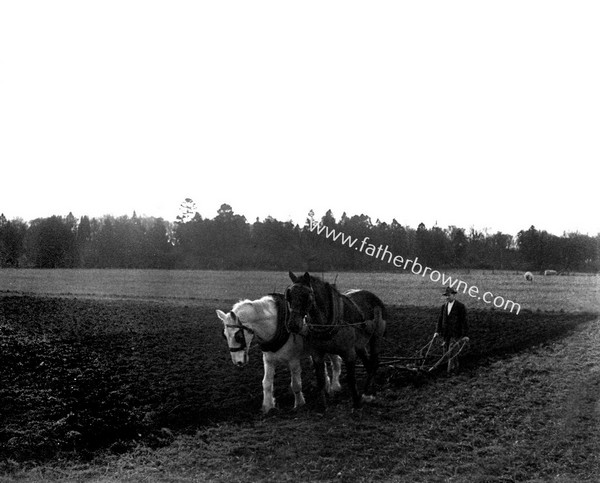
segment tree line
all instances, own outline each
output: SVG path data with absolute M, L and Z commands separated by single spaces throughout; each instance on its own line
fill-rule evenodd
M 174 222 L 152 217 L 129 216 L 93 218 L 86 216 L 77 219 L 72 215 L 36 219 L 27 223 L 20 219 L 8 220 L 0 214 L 0 267 L 62 268 L 240 269 L 286 270 L 290 268 L 314 271 L 351 270 L 383 271 L 399 269 L 391 265 L 310 229 L 313 213 L 309 213 L 303 226 L 269 217 L 249 223 L 244 216 L 235 213 L 230 205 L 223 204 L 214 218 L 202 218 L 191 199 L 186 199 L 181 207 L 180 214 Z M 418 257 L 420 263 L 435 268 L 459 268 L 540 271 L 550 269 L 562 272 L 598 272 L 600 268 L 600 234 L 594 237 L 577 233 L 570 233 L 557 236 L 533 227 L 519 232 L 516 237 L 499 232 L 492 234 L 471 228 L 426 226 L 422 223 L 415 229 L 400 224 L 395 220 L 388 224 L 363 214 L 350 216 L 345 213 L 337 220 L 330 210 L 318 221 L 328 227 L 360 241 L 369 236 L 369 242 L 405 259 Z

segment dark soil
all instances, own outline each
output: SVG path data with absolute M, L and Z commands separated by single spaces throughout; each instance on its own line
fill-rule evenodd
M 250 365 L 241 369 L 232 365 L 213 306 L 205 305 L 187 306 L 145 301 L 93 300 L 20 296 L 5 296 L 0 299 L 0 459 L 44 461 L 59 455 L 90 459 L 99 451 L 125 452 L 139 443 L 157 447 L 169 444 L 177 433 L 193 433 L 200 428 L 224 422 L 235 423 L 259 417 L 262 395 L 262 362 L 260 351 L 252 348 Z M 555 340 L 594 316 L 585 313 L 526 312 L 516 315 L 498 311 L 482 310 L 469 312 L 471 343 L 462 363 L 477 366 L 498 357 Z M 384 356 L 412 356 L 432 338 L 438 308 L 390 307 Z M 281 409 L 292 408 L 288 373 L 276 378 L 276 398 Z M 398 378 L 394 369 L 384 367 L 378 380 L 380 386 L 409 383 Z M 314 377 L 307 359 L 304 374 L 305 393 L 311 398 Z M 348 397 L 343 393 L 332 404 Z

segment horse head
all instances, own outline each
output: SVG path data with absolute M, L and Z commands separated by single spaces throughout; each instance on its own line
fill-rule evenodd
M 305 334 L 307 327 L 307 319 L 310 319 L 310 311 L 316 307 L 315 294 L 311 282 L 311 278 L 307 271 L 303 276 L 296 276 L 293 272 L 289 271 L 289 275 L 293 284 L 285 290 L 285 300 L 288 306 L 288 316 L 286 320 L 286 325 L 289 331 L 293 333 Z
M 217 315 L 223 324 L 223 336 L 227 342 L 229 349 L 232 361 L 237 366 L 243 366 L 249 362 L 249 351 L 250 345 L 254 336 L 254 331 L 242 322 L 239 316 L 233 310 L 227 313 L 220 310 L 216 310 Z

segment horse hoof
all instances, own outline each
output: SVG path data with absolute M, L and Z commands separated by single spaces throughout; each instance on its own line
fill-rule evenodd
M 375 401 L 375 396 L 373 395 L 367 395 L 363 394 L 362 397 L 362 402 L 369 403 L 373 403 L 371 402 Z

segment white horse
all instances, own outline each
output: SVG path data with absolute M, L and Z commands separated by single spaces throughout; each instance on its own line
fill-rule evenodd
M 250 344 L 256 339 L 263 353 L 264 375 L 262 382 L 263 390 L 262 412 L 266 414 L 275 407 L 275 399 L 273 393 L 273 382 L 275 374 L 276 363 L 280 362 L 288 364 L 291 375 L 291 386 L 295 399 L 294 409 L 304 405 L 305 401 L 302 391 L 301 370 L 301 358 L 308 354 L 303 337 L 289 332 L 285 324 L 287 306 L 283 294 L 271 294 L 256 300 L 243 300 L 235 304 L 229 313 L 216 309 L 217 315 L 223 324 L 223 334 L 227 341 L 233 363 L 238 366 L 248 364 Z M 340 391 L 341 357 L 330 355 L 332 374 L 331 381 L 325 368 L 326 386 L 328 392 Z

